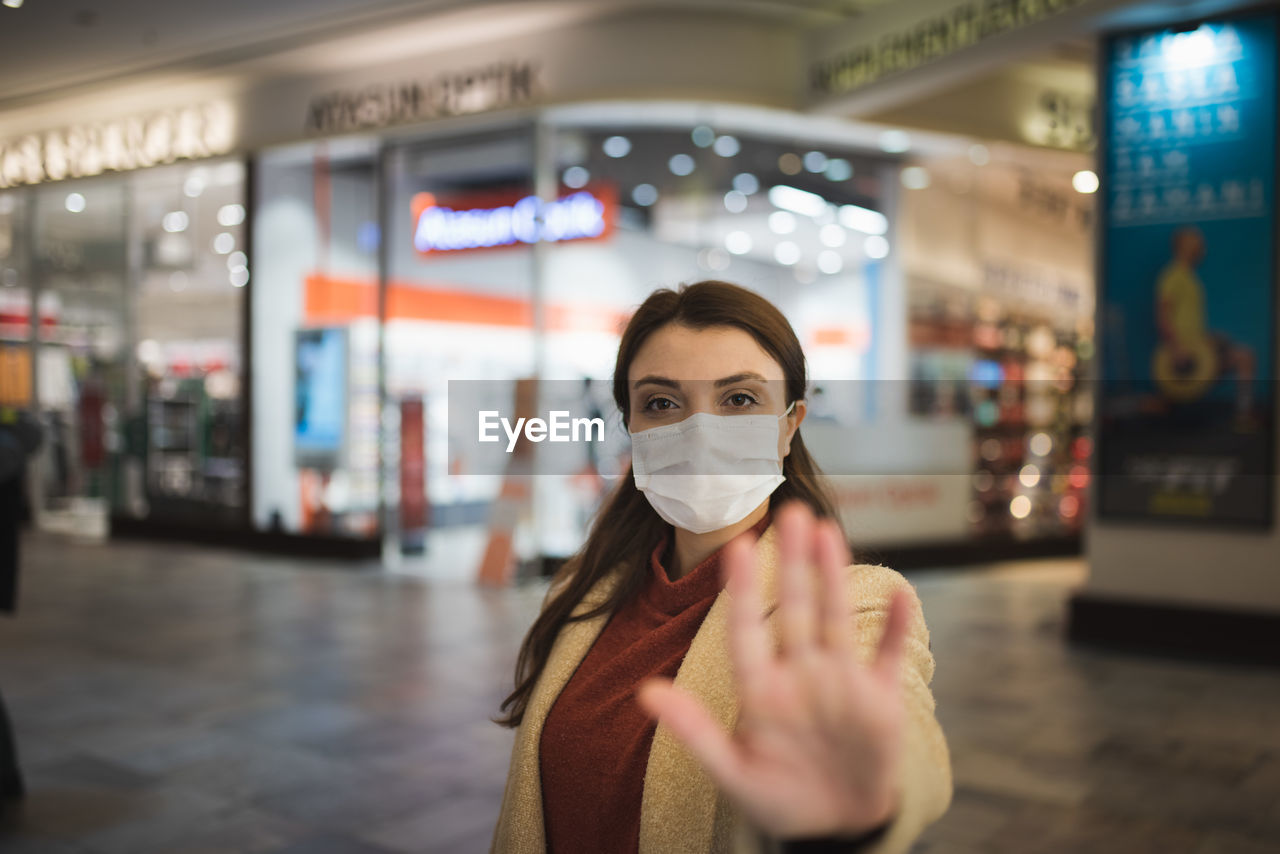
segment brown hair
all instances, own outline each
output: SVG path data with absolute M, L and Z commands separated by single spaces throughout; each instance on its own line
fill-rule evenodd
M 494 722 L 509 727 L 519 726 L 534 686 L 545 666 L 556 637 L 565 624 L 611 613 L 639 590 L 646 576 L 647 557 L 668 528 L 636 486 L 629 469 L 597 512 L 585 545 L 560 568 L 548 598 L 520 647 L 515 670 L 515 689 L 500 705 L 505 715 Z M 681 287 L 678 291 L 660 289 L 651 294 L 632 315 L 622 335 L 613 376 L 613 396 L 626 424 L 629 420 L 628 372 L 634 357 L 650 334 L 671 323 L 697 329 L 724 326 L 745 330 L 784 370 L 787 403 L 805 398 L 807 366 L 798 338 L 781 311 L 755 292 L 721 281 L 709 280 Z M 803 500 L 821 517 L 835 517 L 834 505 L 822 485 L 821 474 L 796 430 L 783 463 L 784 480 L 770 498 L 771 507 L 791 499 Z M 570 615 L 585 595 L 603 576 L 620 567 L 623 575 L 605 602 L 581 614 Z

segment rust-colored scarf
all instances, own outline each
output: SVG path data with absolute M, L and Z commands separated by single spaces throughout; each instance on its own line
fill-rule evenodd
M 679 580 L 671 581 L 662 563 L 669 544 L 668 537 L 652 553 L 649 578 L 642 590 L 613 615 L 551 709 L 542 731 L 540 757 L 545 826 L 549 854 L 638 854 L 643 779 L 656 726 L 636 701 L 636 687 L 648 676 L 674 678 L 698 630 L 723 586 L 719 549 Z M 770 524 L 768 513 L 752 530 L 758 538 Z

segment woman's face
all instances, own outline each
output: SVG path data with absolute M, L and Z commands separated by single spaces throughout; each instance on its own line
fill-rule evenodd
M 697 330 L 680 324 L 669 324 L 648 335 L 629 366 L 627 382 L 630 399 L 629 431 L 634 433 L 678 422 L 698 411 L 720 415 L 765 414 L 780 416 L 788 406 L 785 377 L 781 365 L 763 349 L 749 333 L 735 327 L 711 327 Z M 805 415 L 805 402 L 799 399 L 790 415 L 779 426 L 779 459 L 789 454 L 791 439 Z

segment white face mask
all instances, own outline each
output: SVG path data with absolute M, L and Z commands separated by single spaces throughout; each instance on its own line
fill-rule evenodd
M 782 415 L 719 415 L 697 412 L 680 422 L 631 434 L 634 482 L 662 519 L 681 529 L 700 534 L 722 529 L 741 521 L 784 481 L 779 458 L 780 421 L 794 408 L 794 401 Z

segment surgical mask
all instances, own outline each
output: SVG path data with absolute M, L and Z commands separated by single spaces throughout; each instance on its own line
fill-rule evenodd
M 744 519 L 784 481 L 779 458 L 780 421 L 794 409 L 794 401 L 782 415 L 720 415 L 698 412 L 679 422 L 631 434 L 633 470 L 636 485 L 663 520 L 679 528 L 701 534 L 725 528 Z

